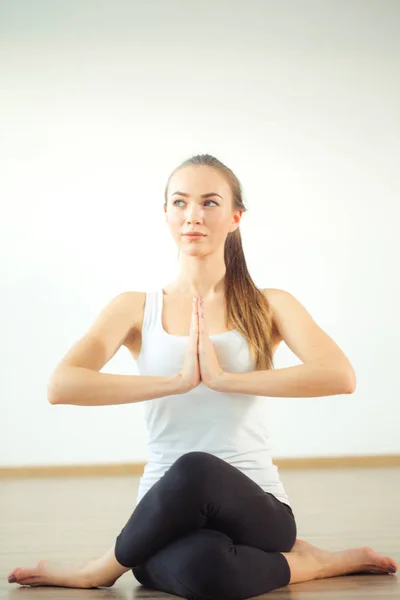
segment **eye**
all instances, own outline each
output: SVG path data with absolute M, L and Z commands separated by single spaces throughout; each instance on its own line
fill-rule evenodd
M 218 203 L 212 200 L 206 200 L 205 203 L 209 202 L 213 202 L 214 204 L 218 205 Z M 174 206 L 176 203 L 177 202 L 185 202 L 182 200 L 175 200 L 173 203 Z

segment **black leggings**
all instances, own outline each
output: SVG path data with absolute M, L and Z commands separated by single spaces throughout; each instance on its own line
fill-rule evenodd
M 290 570 L 287 560 L 280 552 L 289 552 L 295 544 L 297 531 L 295 519 L 291 508 L 261 487 L 234 466 L 207 452 L 193 451 L 181 456 L 147 492 L 140 501 L 116 540 L 115 557 L 120 564 L 131 569 L 136 579 L 144 586 L 193 600 L 243 600 L 289 584 Z

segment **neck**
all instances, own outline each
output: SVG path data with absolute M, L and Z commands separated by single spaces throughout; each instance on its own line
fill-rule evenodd
M 225 274 L 221 278 L 213 280 L 207 280 L 190 277 L 179 278 L 167 287 L 167 293 L 175 293 L 183 295 L 202 297 L 205 300 L 224 293 L 224 288 Z

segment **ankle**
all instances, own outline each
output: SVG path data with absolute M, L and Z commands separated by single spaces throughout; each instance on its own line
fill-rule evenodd
M 81 575 L 84 579 L 85 583 L 89 585 L 89 587 L 96 587 L 101 586 L 110 587 L 126 572 L 131 569 L 124 567 L 117 562 L 115 558 L 113 549 L 111 548 L 105 555 L 90 561 L 81 569 Z
M 288 553 L 282 553 L 288 563 L 290 571 L 290 579 L 289 584 L 308 581 L 316 579 L 323 578 L 323 568 L 321 564 L 315 556 L 305 554 L 304 552 L 292 551 Z
M 79 573 L 78 577 L 79 581 L 79 585 L 78 587 L 86 589 L 97 587 L 98 583 L 97 585 L 93 580 L 92 574 L 86 571 L 85 572 L 85 567 L 82 567 L 82 568 Z

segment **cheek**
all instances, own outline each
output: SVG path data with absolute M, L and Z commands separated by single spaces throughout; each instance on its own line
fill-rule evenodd
M 176 213 L 174 214 L 169 214 L 167 217 L 167 221 L 170 227 L 175 227 L 181 224 L 181 220 L 177 214 Z
M 227 229 L 228 225 L 227 219 L 222 216 L 216 214 L 215 218 L 209 220 L 209 224 L 212 229 L 217 233 L 221 233 L 221 234 Z

